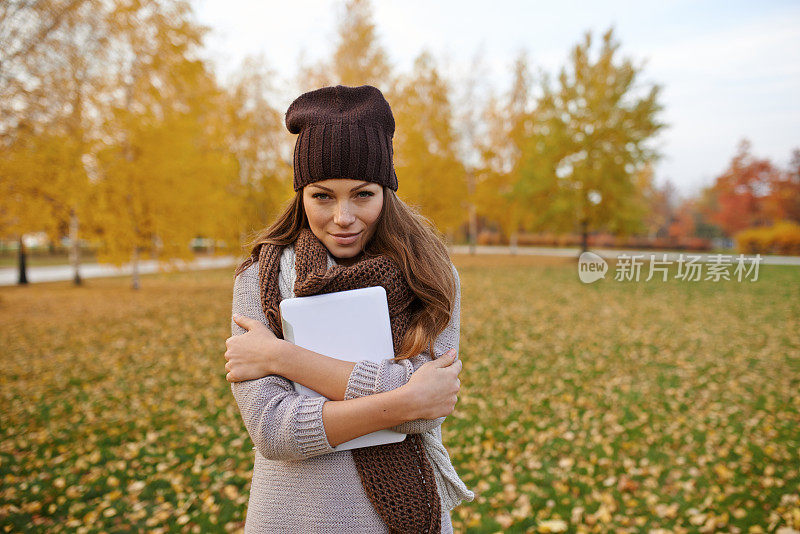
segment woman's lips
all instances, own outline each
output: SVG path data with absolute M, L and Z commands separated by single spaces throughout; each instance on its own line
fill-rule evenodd
M 342 237 L 332 234 L 331 234 L 335 241 L 340 245 L 346 245 L 355 243 L 360 236 L 361 232 L 356 234 L 348 237 Z

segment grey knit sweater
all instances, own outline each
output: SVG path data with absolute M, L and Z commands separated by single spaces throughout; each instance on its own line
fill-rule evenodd
M 290 381 L 275 374 L 259 379 L 232 383 L 231 388 L 249 434 L 255 446 L 254 468 L 244 533 L 324 532 L 329 533 L 386 533 L 388 529 L 375 511 L 363 488 L 350 450 L 334 451 L 327 440 L 322 419 L 323 397 L 313 398 L 297 394 Z M 474 496 L 456 474 L 441 438 L 443 417 L 435 420 L 414 420 L 392 428 L 398 432 L 422 434 L 425 450 L 433 468 L 442 505 L 442 533 L 453 533 L 449 511 L 463 500 L 472 500 Z M 414 371 L 431 358 L 426 351 L 415 357 L 397 362 L 386 360 L 379 363 L 364 361 L 357 362 L 349 378 L 345 394 L 346 399 L 392 390 L 406 383 Z M 257 261 L 236 277 L 233 292 L 233 312 L 257 319 L 269 327 L 260 300 Z M 460 282 L 450 323 L 433 345 L 438 356 L 451 348 L 458 350 L 460 317 Z M 291 298 L 296 277 L 293 246 L 287 246 L 280 257 L 279 288 L 283 298 Z M 246 332 L 231 319 L 232 336 Z M 328 253 L 328 267 L 337 263 Z M 459 282 L 458 272 L 453 265 L 453 272 Z

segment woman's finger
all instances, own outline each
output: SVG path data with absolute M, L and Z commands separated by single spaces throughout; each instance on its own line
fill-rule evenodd
M 447 367 L 451 365 L 455 356 L 455 352 L 449 351 L 439 357 L 427 363 L 432 363 L 434 367 Z
M 233 317 L 234 322 L 248 331 L 259 327 L 264 324 L 259 321 L 250 317 L 234 314 Z

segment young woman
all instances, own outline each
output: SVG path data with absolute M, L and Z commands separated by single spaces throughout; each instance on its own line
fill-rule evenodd
M 298 134 L 294 155 L 294 197 L 278 220 L 256 237 L 249 257 L 235 271 L 232 335 L 226 342 L 227 378 L 255 448 L 255 460 L 245 532 L 452 532 L 449 510 L 474 496 L 459 478 L 442 443 L 440 425 L 456 404 L 461 363 L 457 357 L 460 315 L 459 276 L 440 237 L 430 223 L 395 196 L 398 185 L 392 162 L 392 140 L 395 125 L 390 107 L 379 90 L 371 86 L 351 87 L 338 85 L 304 93 L 291 104 L 285 118 L 290 133 Z M 396 357 L 377 363 L 370 361 L 344 362 L 283 341 L 278 307 L 280 299 L 375 286 L 386 287 Z M 399 443 L 334 452 L 333 446 L 387 427 L 409 435 Z M 326 396 L 313 398 L 296 393 L 290 381 L 300 383 Z

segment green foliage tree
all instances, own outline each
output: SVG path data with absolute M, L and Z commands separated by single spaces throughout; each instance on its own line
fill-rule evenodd
M 582 235 L 582 248 L 586 250 L 588 231 L 602 228 L 614 233 L 625 234 L 640 230 L 645 208 L 638 198 L 634 176 L 644 165 L 657 159 L 660 154 L 648 143 L 665 125 L 656 119 L 662 107 L 659 101 L 660 86 L 638 87 L 636 83 L 643 67 L 634 65 L 629 59 L 616 59 L 620 44 L 614 39 L 612 27 L 603 34 L 601 48 L 596 59 L 590 58 L 592 41 L 591 34 L 587 32 L 582 43 L 573 48 L 568 68 L 561 68 L 556 88 L 545 80 L 542 97 L 538 100 L 534 130 L 528 141 L 521 181 L 518 185 L 521 197 L 527 201 L 529 211 L 537 214 L 537 222 L 559 230 L 573 230 L 576 224 Z

